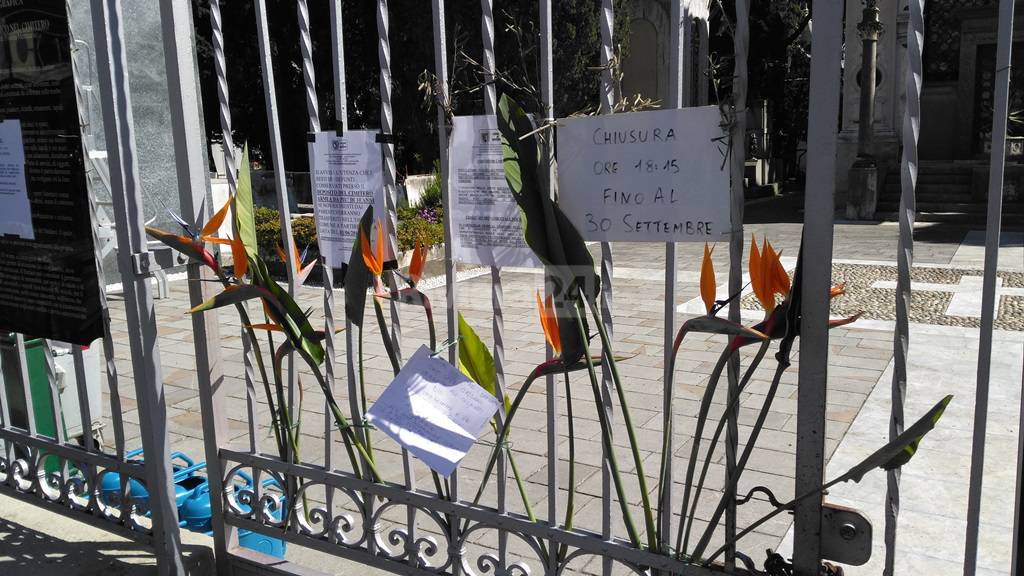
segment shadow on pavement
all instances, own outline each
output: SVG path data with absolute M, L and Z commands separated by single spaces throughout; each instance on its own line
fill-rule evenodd
M 155 559 L 149 547 L 135 542 L 123 540 L 111 541 L 67 541 L 0 517 L 0 574 L 7 576 L 68 576 L 72 575 L 93 576 L 121 576 L 150 575 L 156 573 Z M 209 549 L 202 546 L 184 545 L 186 567 L 188 575 L 203 576 L 213 573 L 212 557 Z

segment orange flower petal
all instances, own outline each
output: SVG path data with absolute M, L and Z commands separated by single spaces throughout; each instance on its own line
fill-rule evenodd
M 780 294 L 785 297 L 788 296 L 790 289 L 790 280 L 780 259 L 782 252 L 775 253 L 769 242 L 768 247 L 772 252 L 771 292 L 771 297 L 774 298 L 774 294 Z
M 845 283 L 841 283 L 831 288 L 830 293 L 830 298 L 834 298 L 841 295 L 845 294 Z
M 275 245 L 275 249 L 282 263 L 287 263 L 287 257 L 284 251 L 280 245 Z
M 234 199 L 234 194 L 232 194 L 227 201 L 211 218 L 203 227 L 201 233 L 202 236 L 211 236 L 217 232 L 226 218 L 227 212 Z
M 556 355 L 560 355 L 561 351 L 560 332 L 556 315 L 552 296 L 548 295 L 545 303 L 548 327 L 552 347 Z
M 375 276 L 379 277 L 382 273 L 382 265 L 375 257 L 366 234 L 364 230 L 360 226 L 360 237 L 362 257 L 365 265 Z
M 706 241 L 705 245 L 700 277 L 700 293 L 705 306 L 706 312 L 710 313 L 715 302 L 716 292 L 717 287 L 714 268 L 711 258 L 712 251 Z
M 426 250 L 425 248 L 419 240 L 417 240 L 414 249 L 409 268 L 409 277 L 413 284 L 418 283 L 422 275 L 423 267 L 425 262 Z
M 382 220 L 378 219 L 377 222 L 377 251 L 376 260 L 378 263 L 381 270 L 378 275 L 382 272 L 384 259 L 384 241 L 383 232 L 384 224 Z
M 765 307 L 762 266 L 762 257 L 758 249 L 756 237 L 752 237 L 748 266 L 751 288 L 759 302 Z
M 276 324 L 268 323 L 257 324 L 250 325 L 247 327 L 256 330 L 263 330 L 268 331 L 283 332 L 282 327 Z
M 540 291 L 536 291 L 536 298 L 541 325 L 546 340 L 557 356 L 561 353 L 560 336 L 558 329 L 557 320 L 554 316 L 553 302 L 550 295 L 548 297 L 546 306 L 542 299 Z
M 234 275 L 238 278 L 244 277 L 247 271 L 248 265 L 248 259 L 244 244 L 240 238 L 236 237 L 230 244 L 231 248 L 234 270 Z

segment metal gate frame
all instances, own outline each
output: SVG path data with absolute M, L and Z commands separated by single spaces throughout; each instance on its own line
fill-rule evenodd
M 227 444 L 217 321 L 193 315 L 205 447 L 213 495 L 214 536 L 218 573 L 229 573 L 241 562 L 261 561 L 237 548 L 236 528 L 247 529 L 401 574 L 460 574 L 464 568 L 464 543 L 480 529 L 499 533 L 499 551 L 477 558 L 478 568 L 506 575 L 526 567 L 507 555 L 507 538 L 565 544 L 572 550 L 563 562 L 538 556 L 547 573 L 555 576 L 573 558 L 588 555 L 603 557 L 602 573 L 611 574 L 614 562 L 636 573 L 712 574 L 717 572 L 634 547 L 613 535 L 608 517 L 611 503 L 608 474 L 603 475 L 605 520 L 600 533 L 560 527 L 557 487 L 557 387 L 548 386 L 548 513 L 546 522 L 534 522 L 505 510 L 503 460 L 500 464 L 498 508 L 471 505 L 459 499 L 458 476 L 453 477 L 451 502 L 417 489 L 407 458 L 403 484 L 371 484 L 332 467 L 329 448 L 325 466 L 287 463 L 259 452 L 252 423 L 254 397 L 249 395 L 250 439 L 247 451 Z M 146 464 L 126 461 L 119 413 L 115 413 L 116 455 L 102 454 L 89 438 L 84 448 L 11 426 L 6 395 L 0 389 L 0 491 L 153 544 L 161 573 L 184 574 L 173 491 L 154 308 L 148 274 L 159 266 L 146 247 L 120 0 L 92 0 L 118 244 L 140 414 L 149 425 L 143 431 Z M 805 236 L 807 242 L 798 401 L 797 494 L 821 484 L 824 468 L 824 416 L 828 359 L 827 298 L 832 250 L 834 178 L 843 10 L 841 3 L 816 0 L 810 92 Z M 195 223 L 206 218 L 209 185 L 190 1 L 160 0 L 182 218 Z M 907 111 L 904 121 L 898 288 L 891 435 L 902 431 L 913 241 L 912 234 L 920 120 L 921 55 L 924 0 L 909 0 Z M 259 475 L 296 475 L 359 504 L 366 536 L 354 542 L 327 525 L 354 520 L 340 515 L 319 530 L 298 523 L 285 533 L 253 505 L 248 513 L 233 507 L 225 487 L 241 467 L 257 471 L 252 502 L 261 502 Z M 1004 156 L 993 153 L 991 160 L 981 335 L 965 575 L 975 571 L 1000 225 Z M 668 105 L 678 107 L 703 102 L 706 95 L 687 83 L 703 65 L 690 57 L 694 43 L 706 54 L 708 4 L 684 0 L 672 3 L 671 92 Z M 284 240 L 291 237 L 264 0 L 255 0 L 267 108 Z M 1014 1 L 1001 0 L 996 93 L 992 150 L 1004 150 Z M 798 574 L 816 574 L 820 564 L 821 498 L 802 501 L 796 508 L 794 564 Z M 429 568 L 415 534 L 416 515 L 446 514 L 467 521 L 465 530 L 457 521 L 447 538 L 448 558 L 440 568 Z M 219 0 L 210 0 L 220 107 L 231 190 L 236 186 Z M 339 130 L 347 129 L 341 0 L 331 0 L 332 56 Z M 320 129 L 307 0 L 296 0 L 311 131 Z M 383 131 L 391 134 L 389 17 L 387 0 L 377 0 Z M 551 0 L 539 0 L 542 64 L 541 88 L 548 121 L 552 121 L 553 86 Z M 610 114 L 614 96 L 611 77 L 613 1 L 601 0 L 602 112 Z M 736 2 L 737 77 L 734 105 L 744 111 L 749 0 Z M 408 522 L 403 535 L 405 546 L 396 552 L 378 545 L 376 522 L 387 508 L 405 506 Z M 438 94 L 444 102 L 447 86 L 444 1 L 432 0 Z M 494 353 L 499 395 L 504 388 L 501 273 L 493 268 Z M 892 573 L 899 497 L 899 473 L 890 473 L 886 531 L 887 573 Z M 676 245 L 666 244 L 666 350 L 675 326 Z M 493 0 L 481 0 L 484 64 L 494 73 Z M 456 335 L 456 279 L 449 235 L 446 250 L 448 336 Z M 733 143 L 733 220 L 742 222 L 742 144 Z M 129 476 L 151 485 L 151 522 L 148 528 L 127 486 Z M 612 246 L 602 244 L 603 314 L 611 327 Z M 730 290 L 739 288 L 743 228 L 737 225 L 730 243 Z M 391 222 L 395 219 L 395 173 L 393 144 L 384 143 L 385 178 Z M 120 473 L 122 502 L 103 503 L 96 486 L 107 473 Z M 190 301 L 196 305 L 210 296 L 199 265 L 189 264 Z M 444 200 L 448 205 L 446 117 L 439 106 L 438 119 Z M 119 403 L 108 317 L 104 344 L 112 402 Z M 333 295 L 329 273 L 324 294 L 329 336 L 334 333 Z M 348 387 L 354 393 L 352 342 L 347 336 Z M 51 456 L 60 459 L 60 472 L 46 475 L 41 467 Z M 328 337 L 328 382 L 333 386 L 334 341 Z M 494 85 L 487 86 L 486 113 L 495 112 Z M 400 318 L 392 305 L 393 339 L 400 341 Z M 247 388 L 253 390 L 248 342 L 245 355 Z M 288 250 L 289 291 L 295 290 L 294 263 Z M 666 407 L 671 401 L 672 373 L 664 375 Z M 733 505 L 724 522 L 728 534 L 736 531 Z M 331 422 L 325 418 L 324 435 L 328 448 L 332 440 Z M 735 465 L 735 445 L 727 445 L 727 460 Z M 56 391 L 52 360 L 48 357 L 52 394 Z M 80 353 L 75 355 L 76 371 L 84 375 Z M 23 358 L 19 368 L 27 390 L 27 372 Z M 294 397 L 294 372 L 290 363 L 290 394 Z M 89 402 L 80 402 L 87 423 Z M 286 562 L 276 569 L 293 570 Z

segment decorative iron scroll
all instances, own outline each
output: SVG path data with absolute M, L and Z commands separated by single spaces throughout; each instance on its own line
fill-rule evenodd
M 33 497 L 56 506 L 66 508 L 68 517 L 84 514 L 104 519 L 114 525 L 120 525 L 133 532 L 148 536 L 152 534 L 151 523 L 148 517 L 148 495 L 132 494 L 132 485 L 143 486 L 142 464 L 123 463 L 101 455 L 89 454 L 87 458 L 79 459 L 58 453 L 52 448 L 33 445 L 4 438 L 5 449 L 0 455 L 0 490 L 6 490 Z

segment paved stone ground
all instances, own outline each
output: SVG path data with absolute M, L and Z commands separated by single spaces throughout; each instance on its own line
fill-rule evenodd
M 616 353 L 633 355 L 621 365 L 649 488 L 653 492 L 662 435 L 663 245 L 616 244 L 614 295 Z M 859 434 L 848 434 L 852 423 L 862 427 L 865 401 L 877 400 L 872 419 L 886 413 L 892 342 L 891 323 L 878 316 L 831 332 L 826 440 L 826 457 L 860 440 Z M 184 282 L 175 282 L 169 299 L 157 301 L 161 360 L 173 448 L 202 457 L 203 449 L 190 322 Z M 793 496 L 797 360 L 785 375 L 739 489 L 742 493 L 757 485 L 767 486 L 783 501 Z M 896 225 L 838 225 L 833 248 L 841 272 L 849 269 L 848 295 L 836 301 L 833 313 L 878 301 L 867 279 L 887 279 L 896 255 Z M 687 337 L 678 360 L 674 395 L 673 492 L 678 503 L 694 431 L 696 409 L 723 342 L 709 337 Z M 545 354 L 533 298 L 541 283 L 540 274 L 512 269 L 504 273 L 507 383 L 513 391 Z M 576 526 L 599 531 L 601 522 L 600 439 L 593 398 L 584 372 L 579 374 L 570 383 L 575 422 L 577 497 Z M 531 506 L 543 520 L 548 512 L 544 388 L 536 385 L 515 422 L 511 442 Z M 977 273 L 976 235 L 954 226 L 928 225 L 916 230 L 915 262 Z M 219 315 L 231 440 L 244 449 L 249 441 L 238 321 L 225 311 Z M 792 199 L 770 205 L 748 205 L 747 238 L 765 235 L 790 258 L 798 252 L 801 226 Z M 138 446 L 139 424 L 122 303 L 115 296 L 110 305 L 118 344 L 115 358 L 128 447 Z M 457 285 L 458 303 L 467 320 L 486 340 L 490 340 L 490 274 L 466 271 Z M 301 378 L 305 386 L 301 458 L 312 463 L 324 462 L 322 397 L 308 374 Z M 742 445 L 764 400 L 775 363 L 765 361 L 742 394 L 739 432 Z M 699 245 L 680 247 L 677 295 L 682 319 L 698 298 Z M 390 367 L 373 326 L 365 334 L 367 393 L 373 399 L 390 380 Z M 777 548 L 789 529 L 791 520 L 783 514 L 748 536 L 740 547 L 760 561 L 765 547 Z M 698 509 L 696 530 L 702 530 L 718 499 L 724 476 L 724 455 L 720 447 L 714 451 L 705 495 Z M 379 432 L 373 438 L 381 468 L 389 480 L 402 480 L 401 456 L 393 443 Z M 402 312 L 402 349 L 405 357 L 426 340 L 426 322 L 412 309 Z M 476 488 L 489 447 L 478 445 L 462 463 L 461 490 L 464 496 Z M 351 572 L 351 566 L 293 546 L 288 557 L 330 571 Z M 627 486 L 635 496 L 638 476 L 622 432 L 614 438 Z M 567 431 L 563 418 L 558 427 L 560 506 L 565 502 Z M 303 307 L 314 307 L 314 326 L 322 323 L 322 290 L 303 287 L 298 298 Z M 347 408 L 343 338 L 339 336 L 336 371 L 338 403 Z M 749 523 L 771 509 L 766 501 L 756 498 L 739 509 L 739 525 Z M 269 451 L 268 414 L 262 403 L 256 403 L 256 442 Z M 1021 256 L 1019 239 L 1011 236 L 1002 261 L 1012 273 Z M 443 332 L 444 288 L 439 286 L 428 291 Z M 722 282 L 728 269 L 727 247 L 715 250 L 715 264 Z M 346 469 L 345 452 L 336 440 L 331 449 L 332 464 Z M 523 503 L 509 483 L 508 500 L 511 511 L 524 512 Z M 426 468 L 415 464 L 420 487 L 431 488 Z M 612 515 L 617 536 L 626 536 L 615 504 Z M 1016 441 L 1015 422 L 1006 422 L 999 432 Z M 592 559 L 573 567 L 593 573 L 601 563 Z M 718 393 L 712 407 L 717 415 L 724 409 L 724 393 Z M 761 314 L 753 309 L 743 313 L 746 321 L 755 321 Z M 484 504 L 495 503 L 493 488 L 485 494 Z M 1018 321 L 1019 307 L 1011 307 L 1010 321 Z M 881 542 L 881 524 L 876 520 L 876 545 Z M 635 518 L 640 519 L 637 502 L 629 502 Z M 472 551 L 493 544 L 481 539 Z M 340 309 L 343 295 L 336 292 L 336 308 Z M 437 531 L 421 519 L 421 529 Z M 1016 283 L 1015 277 L 1007 277 L 1006 286 Z M 564 393 L 559 412 L 565 413 Z

